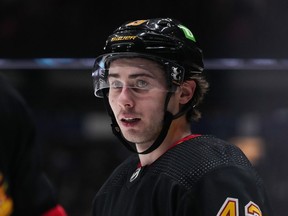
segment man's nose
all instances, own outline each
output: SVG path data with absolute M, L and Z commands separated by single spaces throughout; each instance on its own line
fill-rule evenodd
M 123 107 L 133 107 L 134 105 L 134 100 L 132 90 L 131 88 L 124 86 L 121 91 L 118 98 L 118 104 Z

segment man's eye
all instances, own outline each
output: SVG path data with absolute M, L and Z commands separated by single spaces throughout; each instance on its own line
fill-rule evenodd
M 145 81 L 141 80 L 137 80 L 136 85 L 137 88 L 146 88 L 148 85 L 149 84 Z
M 110 87 L 115 88 L 122 88 L 123 86 L 124 85 L 120 82 L 118 81 L 114 81 L 110 83 Z

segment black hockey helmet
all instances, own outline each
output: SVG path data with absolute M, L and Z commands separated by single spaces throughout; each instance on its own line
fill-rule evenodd
M 138 20 L 125 23 L 118 28 L 107 38 L 105 47 L 104 48 L 104 54 L 99 56 L 95 62 L 92 76 L 93 76 L 95 94 L 98 98 L 103 96 L 101 90 L 107 87 L 105 84 L 108 71 L 109 63 L 112 59 L 128 56 L 140 56 L 157 61 L 167 68 L 167 76 L 168 84 L 173 83 L 179 85 L 184 81 L 196 73 L 201 73 L 203 70 L 203 62 L 202 51 L 197 47 L 195 38 L 191 31 L 177 20 L 169 18 L 156 18 L 152 19 Z

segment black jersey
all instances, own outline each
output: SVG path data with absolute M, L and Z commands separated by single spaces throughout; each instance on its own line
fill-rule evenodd
M 132 155 L 121 164 L 111 175 L 95 196 L 93 204 L 93 216 L 100 216 L 201 216 L 266 216 L 270 215 L 270 209 L 263 184 L 260 178 L 248 160 L 239 148 L 220 139 L 210 136 L 200 136 L 190 139 L 186 139 L 180 144 L 170 149 L 152 164 L 148 166 L 139 167 L 139 159 L 137 155 Z

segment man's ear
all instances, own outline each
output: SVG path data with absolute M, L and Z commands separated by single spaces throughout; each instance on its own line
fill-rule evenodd
M 181 93 L 179 101 L 180 104 L 185 104 L 192 99 L 193 96 L 196 88 L 196 82 L 193 80 L 189 80 L 185 81 L 182 85 L 181 83 L 180 89 L 181 87 Z

